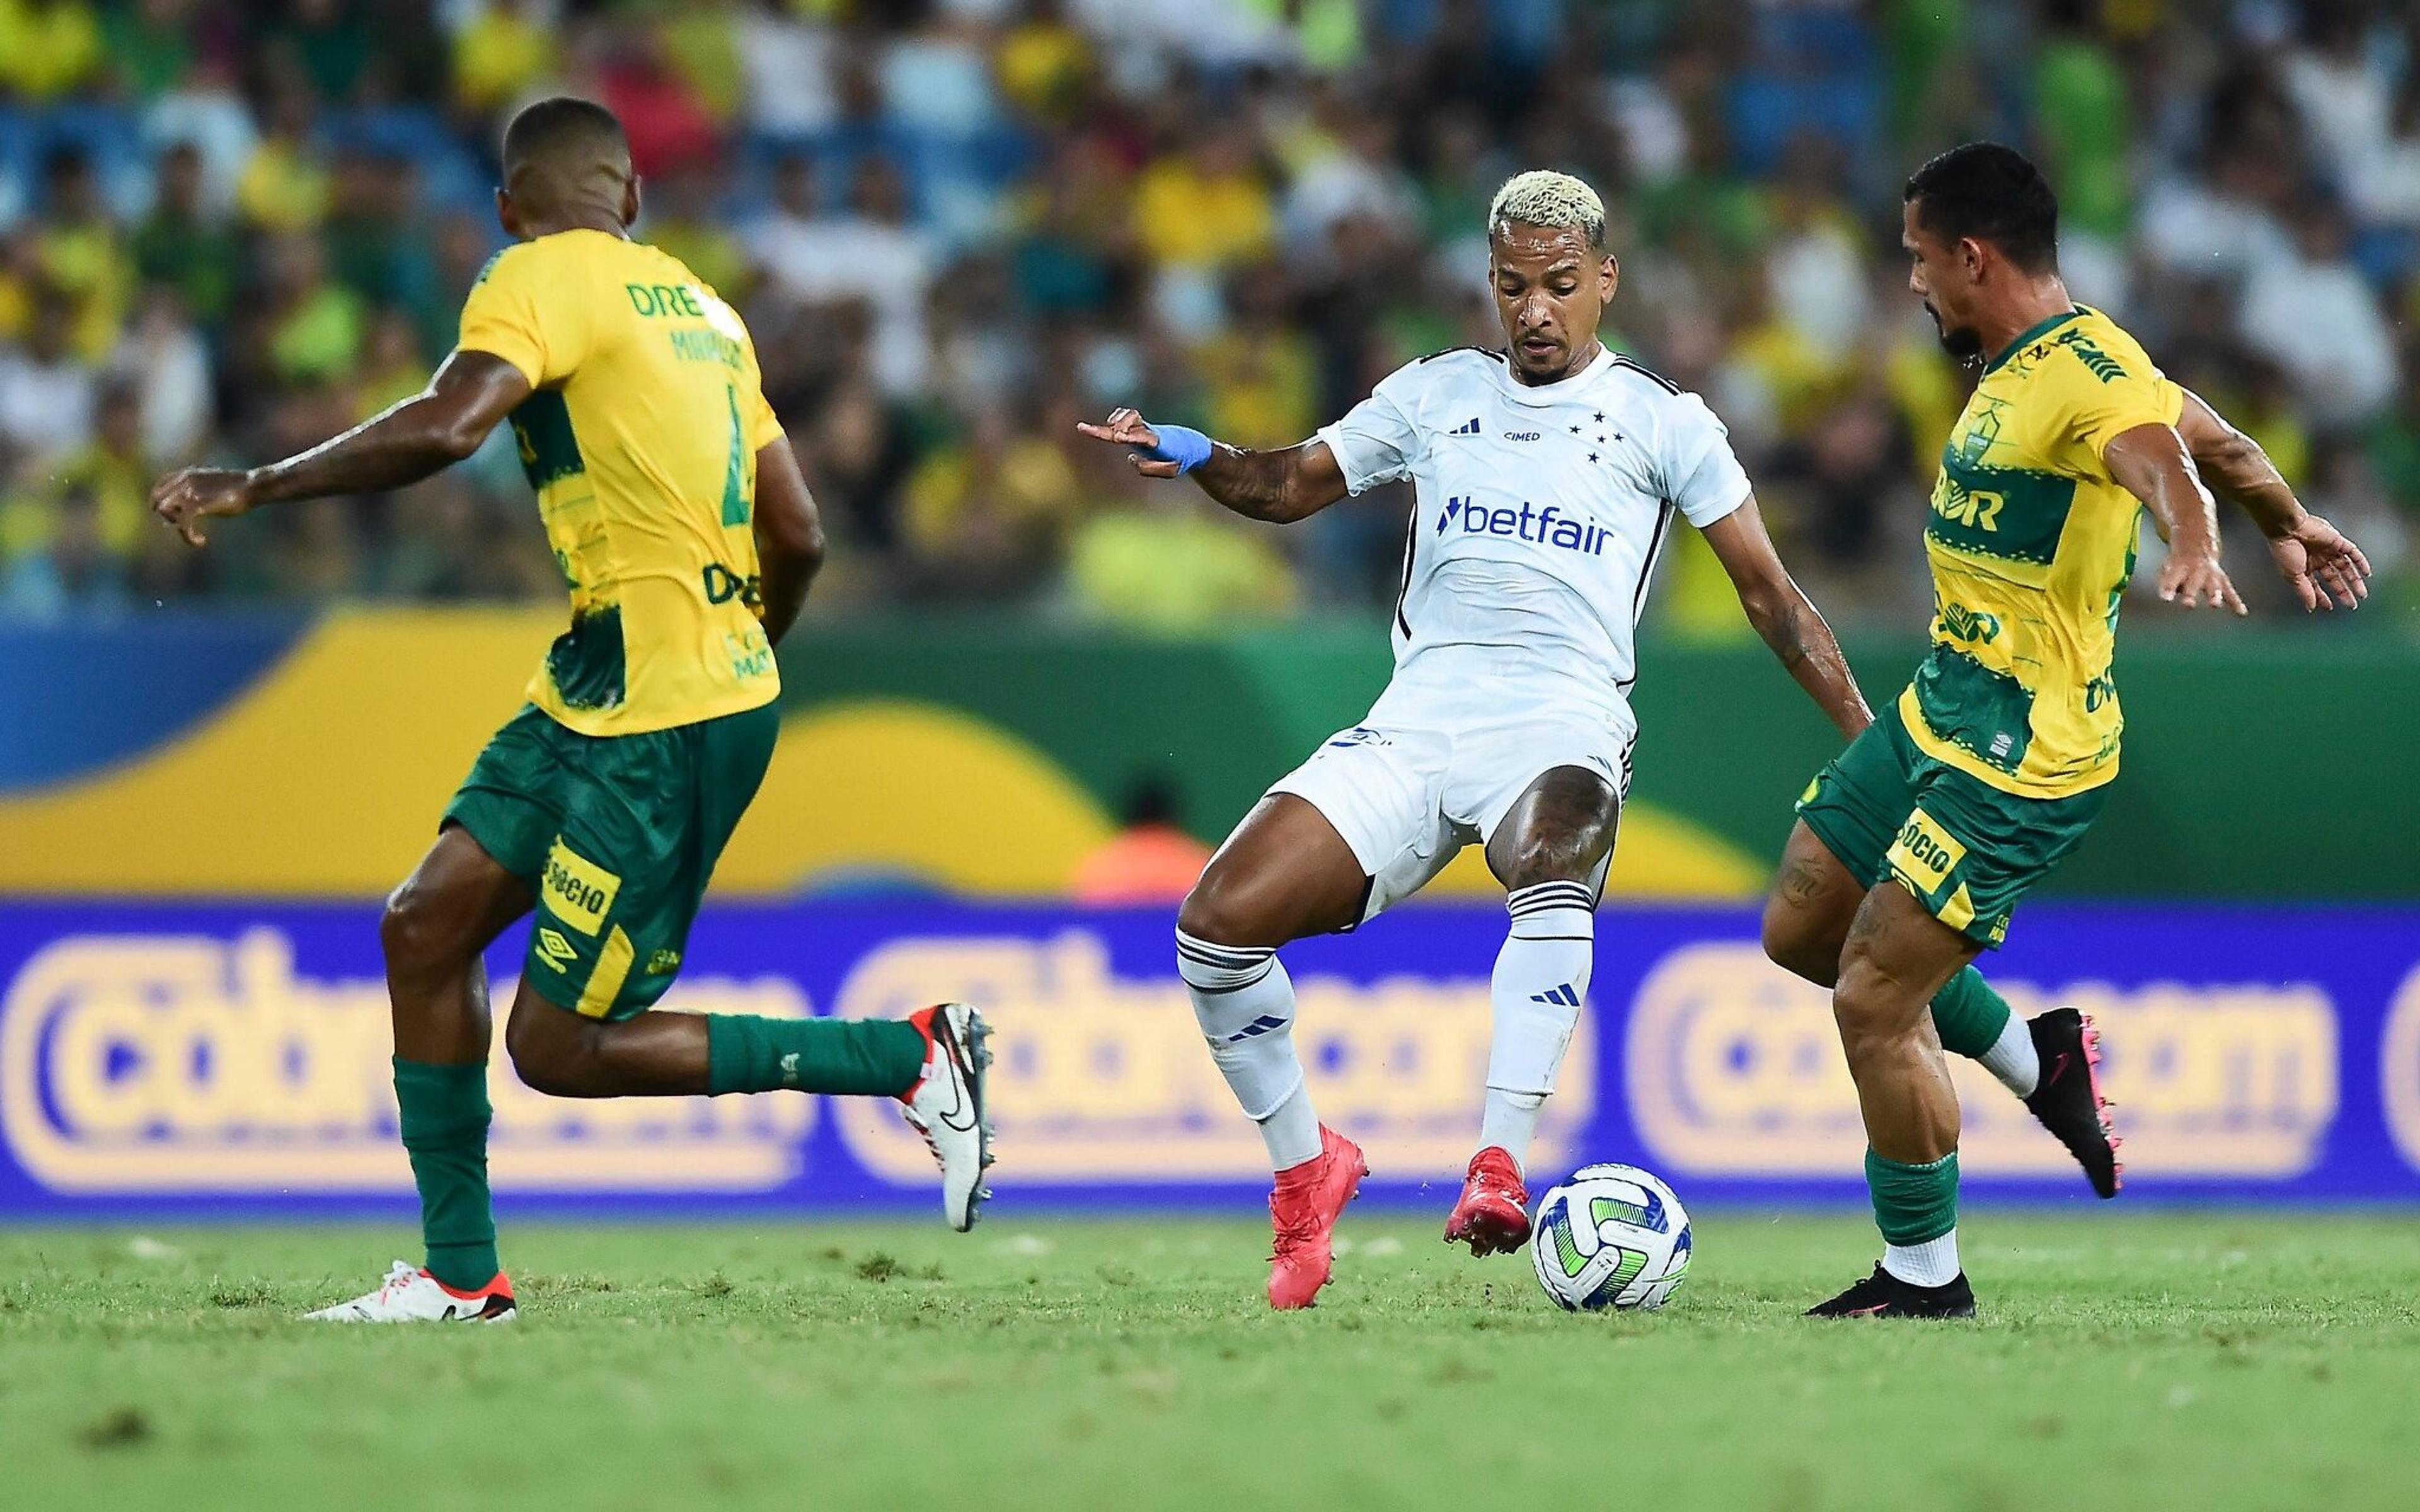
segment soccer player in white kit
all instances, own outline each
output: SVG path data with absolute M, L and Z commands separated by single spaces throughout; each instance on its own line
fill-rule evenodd
M 1748 620 L 1846 736 L 1871 721 L 1831 632 L 1779 563 L 1722 425 L 1701 400 L 1601 345 L 1596 329 L 1619 281 L 1598 194 L 1569 175 L 1530 171 L 1505 183 L 1489 211 L 1490 277 L 1509 349 L 1450 349 L 1405 365 L 1342 420 L 1295 447 L 1265 452 L 1232 448 L 1122 409 L 1083 434 L 1125 448 L 1145 476 L 1191 475 L 1215 501 L 1249 518 L 1289 523 L 1378 485 L 1411 478 L 1417 491 L 1394 627 L 1395 674 L 1373 709 L 1272 787 L 1216 854 L 1178 914 L 1177 960 L 1212 1053 L 1247 1115 L 1261 1127 L 1274 1171 L 1271 1306 L 1308 1306 L 1330 1276 L 1333 1224 L 1368 1170 L 1360 1149 L 1317 1120 L 1293 1041 L 1294 990 L 1276 948 L 1310 934 L 1350 929 L 1419 889 L 1465 845 L 1479 841 L 1508 896 L 1511 928 L 1492 978 L 1493 1031 L 1480 1144 L 1445 1235 L 1481 1254 L 1516 1251 L 1530 1228 L 1521 1164 L 1584 1002 L 1591 967 L 1593 913 L 1608 864 L 1637 728 L 1625 696 L 1635 677 L 1634 634 L 1657 557 L 1680 518 L 1702 532 L 1734 582 Z

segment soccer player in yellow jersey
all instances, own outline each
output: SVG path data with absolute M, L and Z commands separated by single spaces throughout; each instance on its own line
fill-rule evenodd
M 536 912 L 505 1039 L 517 1072 L 533 1089 L 571 1098 L 794 1090 L 898 1097 L 941 1165 L 945 1217 L 959 1230 L 973 1223 L 988 1153 L 983 1105 L 985 1026 L 966 1005 L 941 1005 L 900 1021 L 796 1020 L 651 1011 L 676 974 L 711 869 L 767 770 L 779 725 L 774 645 L 796 619 L 823 550 L 819 522 L 791 448 L 764 397 L 752 340 L 737 315 L 675 258 L 628 239 L 640 193 L 620 124 L 600 105 L 557 98 L 523 109 L 505 131 L 498 215 L 516 243 L 494 258 L 466 301 L 458 345 L 423 393 L 311 451 L 254 471 L 183 470 L 157 485 L 154 510 L 199 546 L 204 520 L 282 501 L 401 487 L 467 456 L 507 420 L 571 599 L 571 621 L 530 682 L 527 706 L 497 733 L 445 811 L 435 844 L 387 903 L 380 928 L 393 1011 L 400 1130 L 422 1201 L 426 1263 L 399 1262 L 375 1291 L 311 1316 L 335 1321 L 504 1320 L 516 1305 L 497 1256 L 486 1170 L 490 1023 L 481 952 L 513 919 Z
M 2157 580 L 2163 600 L 2244 610 L 2222 564 L 2211 481 L 2249 509 L 2306 609 L 2357 605 L 2368 565 L 2352 543 L 2303 508 L 2259 448 L 2161 374 L 2138 345 L 2104 315 L 2072 302 L 2056 269 L 2056 200 L 2036 167 L 2009 147 L 1975 143 L 1932 159 L 1907 181 L 1902 220 L 1912 282 L 1954 357 L 1981 364 L 1979 382 L 1944 448 L 1925 537 L 1937 598 L 1931 652 L 1910 686 L 1807 790 L 1764 921 L 1765 947 L 1778 964 L 1834 989 L 1835 1012 L 1869 1137 L 1866 1171 L 1885 1253 L 1870 1276 L 1812 1310 L 1815 1316 L 1969 1318 L 1976 1307 L 1955 1247 L 1959 1109 L 1943 1057 L 1945 1046 L 1983 1059 L 2078 1156 L 2104 1197 L 2115 1193 L 2118 1172 L 2091 1070 L 2097 1052 L 2090 1026 L 2066 1008 L 2022 1025 L 1969 964 L 2003 937 L 2012 907 L 2083 838 L 2118 769 L 2120 714 L 2110 668 L 2119 603 L 2133 574 L 2138 517 L 2147 509 L 2168 549 Z

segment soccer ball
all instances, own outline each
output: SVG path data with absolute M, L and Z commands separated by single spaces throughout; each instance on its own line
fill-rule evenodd
M 1546 1294 L 1565 1310 L 1652 1310 L 1663 1306 L 1685 1276 L 1691 1258 L 1691 1225 L 1681 1201 L 1664 1182 L 1647 1171 L 1627 1165 L 1603 1164 L 1585 1166 L 1544 1195 L 1539 1206 L 1531 1249 L 1535 1272 Z

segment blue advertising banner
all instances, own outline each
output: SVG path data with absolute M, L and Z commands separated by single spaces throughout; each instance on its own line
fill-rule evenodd
M 395 1137 L 388 1020 L 369 905 L 0 904 L 0 1220 L 408 1211 L 410 1174 Z M 2275 910 L 2032 907 L 1986 970 L 2022 1012 L 2071 1002 L 2100 1018 L 2133 1196 L 2159 1201 L 2420 1201 L 2420 909 Z M 1002 1149 L 995 1212 L 1083 1206 L 1256 1207 L 1266 1189 L 1260 1145 L 1212 1067 L 1171 965 L 1169 913 L 873 901 L 713 907 L 699 921 L 671 1008 L 792 1015 L 894 1016 L 939 998 L 977 1002 L 1000 1027 L 994 1103 Z M 1749 909 L 1607 909 L 1588 1007 L 1530 1165 L 1541 1173 L 1609 1158 L 1654 1167 L 1694 1201 L 1859 1201 L 1862 1134 L 1823 995 L 1765 963 Z M 930 1157 L 887 1103 L 789 1095 L 583 1103 L 546 1099 L 519 1085 L 501 1055 L 494 1061 L 493 1176 L 511 1213 L 910 1211 L 933 1201 Z M 1443 1202 L 1474 1140 L 1489 1031 L 1488 975 L 1505 926 L 1497 909 L 1442 905 L 1404 909 L 1355 934 L 1305 942 L 1287 953 L 1302 1003 L 1298 1037 L 1320 1111 L 1369 1149 L 1376 1200 Z M 1959 1062 L 1968 1189 L 1977 1200 L 2090 1201 L 2068 1157 L 1979 1067 Z M 518 967 L 516 930 L 490 963 L 500 1004 Z

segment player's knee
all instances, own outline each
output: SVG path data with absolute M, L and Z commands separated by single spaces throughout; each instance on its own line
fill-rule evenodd
M 1823 986 L 1834 985 L 1839 964 L 1835 943 L 1819 937 L 1805 911 L 1776 896 L 1767 900 L 1761 921 L 1761 946 L 1769 960 L 1796 976 Z
M 587 1080 L 582 1071 L 586 1053 L 571 1039 L 535 1016 L 526 1006 L 514 1013 L 506 1025 L 506 1053 L 520 1080 L 532 1090 L 550 1096 L 575 1097 L 582 1095 Z M 550 1005 L 537 1005 L 540 1011 L 551 1013 L 562 1011 Z
M 1506 862 L 1505 886 L 1512 891 L 1544 883 L 1566 881 L 1590 883 L 1597 862 L 1587 836 L 1558 833 L 1526 835 L 1517 841 Z
M 391 974 L 408 976 L 448 970 L 459 965 L 476 951 L 442 899 L 415 878 L 398 886 L 386 901 L 380 917 L 380 936 L 384 960 Z
M 1250 906 L 1247 889 L 1215 863 L 1193 886 L 1180 906 L 1177 926 L 1182 933 L 1209 944 L 1241 948 L 1272 947 L 1284 942 L 1260 937 L 1267 933 Z

